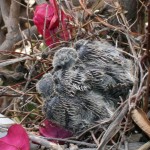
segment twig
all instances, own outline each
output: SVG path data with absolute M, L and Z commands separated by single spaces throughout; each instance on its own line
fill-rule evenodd
M 61 146 L 58 144 L 53 143 L 46 140 L 37 136 L 33 135 L 30 134 L 29 136 L 30 140 L 44 146 L 47 148 L 49 148 L 55 150 L 63 150 Z
M 94 17 L 101 23 L 106 26 L 112 29 L 117 30 L 121 30 L 121 28 L 119 27 L 114 26 L 106 22 L 101 18 L 98 16 Z M 83 0 L 79 0 L 81 6 L 84 10 L 86 12 L 91 16 L 92 14 L 92 12 L 87 9 L 86 8 L 86 7 L 82 1 Z
M 1 7 L 3 19 L 5 23 L 5 25 L 7 28 L 8 33 L 6 34 L 6 38 L 5 40 L 0 47 L 0 50 L 9 50 L 13 48 L 14 42 L 16 42 L 17 36 L 17 35 L 19 31 L 18 23 L 19 23 L 20 8 L 20 4 L 16 3 L 16 1 L 19 2 L 22 0 L 17 0 L 15 1 L 11 0 L 10 10 L 8 12 L 8 5 L 7 1 L 3 0 L 1 0 L 0 5 L 1 3 Z
M 90 131 L 92 137 L 97 146 L 99 145 L 99 143 L 94 134 L 93 131 Z
M 33 72 L 36 70 L 35 68 L 38 63 L 37 59 L 35 63 L 33 66 L 32 66 L 28 74 L 27 81 L 27 82 L 23 90 L 25 92 L 28 87 L 29 83 L 30 84 Z
M 34 59 L 34 57 L 42 55 L 40 54 L 42 53 L 38 53 L 30 56 L 27 56 L 19 58 L 12 59 L 4 62 L 0 63 L 0 68 L 13 64 L 17 62 L 20 62 L 24 60 L 27 60 L 32 59 L 30 60 Z
M 122 121 L 128 110 L 128 103 L 125 104 L 125 105 L 118 116 L 116 118 L 109 126 L 107 130 L 103 136 L 100 143 L 98 147 L 98 150 L 104 150 L 105 148 L 105 146 L 110 140 L 114 135 L 115 134 L 118 132 L 121 127 L 119 125 Z
M 123 34 L 125 34 L 129 44 L 130 48 L 131 51 L 134 57 L 137 58 L 137 55 L 132 45 L 131 41 L 129 37 L 129 33 L 131 32 L 129 26 L 129 24 L 124 14 L 125 13 L 120 12 L 120 17 L 122 20 L 124 24 L 124 26 L 126 29 L 125 33 Z M 117 2 L 115 2 L 116 7 L 121 7 L 119 3 Z
M 22 38 L 20 33 L 19 30 L 17 34 L 16 33 L 14 38 L 14 35 L 4 41 L 0 47 L 0 51 L 3 50 L 4 50 L 8 51 L 13 49 L 14 44 L 22 40 Z M 30 33 L 32 33 L 31 37 L 32 36 L 33 38 L 36 33 L 37 35 L 37 30 L 36 26 L 32 26 L 30 29 Z M 26 29 L 23 31 L 27 38 L 29 38 L 30 35 L 29 34 L 28 29 Z
M 5 24 L 6 25 L 7 25 L 7 21 L 9 16 L 9 5 L 7 1 L 5 0 L 0 0 L 0 6 L 3 20 Z
M 148 110 L 148 106 L 149 94 L 150 88 L 149 90 L 150 80 L 150 69 L 149 67 L 147 80 L 146 83 L 146 88 L 147 86 L 146 91 L 144 98 L 143 109 L 147 114 Z
M 61 139 L 61 138 L 46 138 L 46 137 L 41 137 L 41 136 L 34 136 L 34 135 L 31 136 L 36 137 L 40 139 L 55 140 L 55 141 L 63 141 L 63 142 L 67 142 L 67 143 L 73 143 L 78 145 L 84 145 L 84 146 L 87 146 L 93 148 L 96 147 L 96 144 L 90 144 L 90 143 L 86 143 L 86 142 L 80 142 L 80 141 L 68 140 L 68 139 Z M 31 134 L 30 134 L 31 135 Z M 41 145 L 42 145 L 42 144 Z
M 19 32 L 19 27 L 18 26 L 19 22 L 20 8 L 20 4 L 17 3 L 18 1 L 19 3 L 22 1 L 20 0 L 15 0 L 17 1 L 12 0 L 11 2 L 10 9 L 9 18 L 7 23 L 7 27 L 8 33 L 6 36 L 7 39 L 7 35 L 10 39 L 10 36 L 13 36 L 13 34 Z
M 141 146 L 138 150 L 149 150 L 150 148 L 150 141 Z

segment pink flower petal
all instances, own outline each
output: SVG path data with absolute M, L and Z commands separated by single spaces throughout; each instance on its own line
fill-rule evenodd
M 1 141 L 0 144 L 0 148 L 3 150 L 18 150 L 18 148 L 12 145 L 10 145 L 6 143 Z
M 39 33 L 43 35 L 44 33 L 42 32 L 46 32 L 44 30 L 44 28 L 48 29 L 50 22 L 54 14 L 53 9 L 53 7 L 52 6 L 45 3 L 44 4 L 38 5 L 37 5 L 34 13 L 34 17 L 33 19 L 34 23 L 37 27 Z M 45 24 L 45 28 L 44 26 Z
M 60 40 L 65 40 L 65 41 L 69 40 L 71 36 L 72 26 L 70 25 L 68 25 L 69 20 L 73 19 L 68 15 L 66 15 L 63 11 L 58 9 L 59 8 L 57 4 L 56 0 L 49 0 L 50 4 L 43 4 L 36 6 L 35 13 L 34 11 L 34 16 L 33 20 L 35 25 L 36 25 L 39 33 L 42 34 L 44 39 L 45 39 L 45 43 L 50 47 L 55 47 Z
M 70 137 L 73 135 L 72 132 L 71 132 L 67 130 L 62 127 L 61 127 L 54 123 L 48 120 L 46 120 L 43 122 L 44 126 L 41 126 L 39 129 L 39 131 L 42 136 L 48 137 L 59 138 L 63 138 L 61 139 L 65 138 Z
M 29 138 L 25 130 L 22 126 L 18 124 L 15 124 L 11 126 L 8 130 L 8 132 L 6 136 L 1 138 L 0 139 L 0 149 L 7 150 L 29 150 L 30 145 L 29 142 Z

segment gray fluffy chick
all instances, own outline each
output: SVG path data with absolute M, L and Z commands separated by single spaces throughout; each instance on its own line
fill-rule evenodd
M 124 57 L 122 53 L 121 54 L 120 49 L 116 48 L 108 43 L 106 42 L 94 41 L 84 40 L 80 40 L 75 43 L 75 46 L 74 46 L 78 53 L 79 59 L 84 63 L 87 68 L 96 68 L 105 74 L 113 78 L 116 83 L 112 85 L 110 81 L 110 86 L 106 89 L 107 93 L 111 94 L 111 96 L 113 96 L 116 98 L 120 96 L 121 96 L 125 98 L 131 88 L 132 88 L 134 80 L 135 80 L 133 76 L 133 66 L 132 61 Z M 93 82 L 98 84 L 100 84 L 97 82 Z M 99 76 L 99 73 L 95 73 L 98 74 Z M 93 77 L 96 78 L 96 77 L 97 76 Z M 98 88 L 98 86 L 95 87 Z
M 121 52 L 117 51 L 115 47 L 112 46 L 108 43 L 103 43 L 99 41 L 95 41 L 79 40 L 75 45 L 76 51 L 72 48 L 63 48 L 56 52 L 55 56 L 54 54 L 53 65 L 54 69 L 53 74 L 56 80 L 59 80 L 60 83 L 64 85 L 65 91 L 67 91 L 73 94 L 74 94 L 78 91 L 82 91 L 91 89 L 96 91 L 109 93 L 113 97 L 117 98 L 121 96 L 125 97 L 128 93 L 129 91 L 132 87 L 134 79 L 133 78 L 131 70 L 132 70 L 132 65 L 131 61 L 127 59 L 123 56 Z
M 113 86 L 116 84 L 116 81 L 109 75 L 105 73 L 103 69 L 99 68 L 98 67 L 94 69 L 94 67 L 87 67 L 85 63 L 80 59 L 79 60 L 79 56 L 76 50 L 72 48 L 64 48 L 66 47 L 62 48 L 55 53 L 53 60 L 53 66 L 54 68 L 52 72 L 53 74 L 55 83 L 58 83 L 63 85 L 65 91 L 68 91 L 68 93 L 75 95 L 77 91 L 82 91 L 93 90 L 95 87 L 95 89 L 106 90 L 110 85 Z
M 104 97 L 94 93 L 85 95 L 85 98 L 82 94 L 81 96 L 83 97 L 75 96 L 77 97 L 69 97 L 58 94 L 53 97 L 49 100 L 46 101 L 44 106 L 44 110 L 46 114 L 46 117 L 52 121 L 64 127 L 65 128 L 70 130 L 75 133 L 80 132 L 81 132 L 88 127 L 90 127 L 96 121 L 103 121 L 111 117 L 113 113 L 112 105 L 111 107 L 107 105 L 111 105 L 110 104 L 105 102 Z M 97 99 L 93 99 L 93 97 L 97 97 Z
M 79 58 L 86 66 L 91 68 L 91 67 L 103 69 L 107 74 L 109 74 L 119 82 L 132 82 L 134 81 L 133 74 L 133 66 L 132 61 L 124 57 L 122 53 L 121 54 L 120 49 L 116 48 L 108 43 L 108 42 L 93 41 L 85 40 L 80 40 L 75 43 L 75 46 L 74 46 L 78 53 Z
M 66 70 L 72 67 L 76 62 L 78 58 L 78 55 L 75 49 L 71 48 L 64 47 L 66 48 L 62 48 L 55 53 L 52 65 L 53 65 L 54 69 L 54 71 L 56 71 L 62 69 Z
M 47 74 L 38 82 L 37 87 L 38 92 L 42 94 L 45 101 L 44 110 L 46 114 L 47 118 L 62 126 L 75 132 L 79 131 L 79 132 L 88 127 L 95 121 L 100 120 L 104 120 L 110 117 L 113 113 L 116 105 L 119 100 L 119 96 L 126 97 L 133 84 L 133 79 L 131 71 L 132 64 L 130 60 L 126 59 L 116 48 L 107 43 L 103 43 L 98 41 L 94 41 L 80 40 L 75 45 L 76 50 L 72 48 L 62 48 L 55 53 L 53 61 L 53 68 L 52 74 Z
M 57 89 L 55 91 L 55 84 L 53 78 L 53 77 L 50 73 L 46 73 L 38 82 L 36 86 L 37 90 L 41 95 L 45 101 L 44 104 L 44 109 L 43 109 L 45 113 L 47 118 L 56 123 L 62 126 L 67 129 L 68 129 L 75 133 L 80 132 L 88 127 L 93 123 L 98 120 L 105 120 L 108 118 L 110 118 L 113 113 L 113 109 L 114 107 L 109 103 L 107 103 L 104 96 L 96 93 L 92 91 L 88 92 L 79 92 L 78 95 L 72 96 L 63 92 L 63 85 L 59 84 L 61 90 Z M 54 90 L 51 89 L 53 86 Z

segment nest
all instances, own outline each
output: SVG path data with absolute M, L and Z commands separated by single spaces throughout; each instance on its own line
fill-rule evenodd
M 110 0 L 95 1 L 91 2 L 91 0 L 87 1 L 82 0 L 76 1 L 65 0 L 58 3 L 60 7 L 67 14 L 71 14 L 73 19 L 71 23 L 74 28 L 71 34 L 71 39 L 68 41 L 64 41 L 64 39 L 60 39 L 60 42 L 54 48 L 49 48 L 43 44 L 43 40 L 38 37 L 36 39 L 31 37 L 28 40 L 21 42 L 15 46 L 15 51 L 1 51 L 0 52 L 4 55 L 2 59 L 5 60 L 0 63 L 1 68 L 0 73 L 0 84 L 1 108 L 1 113 L 6 116 L 22 124 L 28 132 L 38 132 L 38 125 L 45 119 L 42 110 L 43 101 L 35 90 L 35 84 L 42 76 L 44 74 L 52 69 L 52 63 L 53 55 L 60 47 L 67 46 L 72 46 L 74 42 L 80 39 L 105 40 L 117 47 L 120 47 L 125 56 L 133 60 L 134 64 L 134 69 L 133 74 L 136 79 L 133 87 L 127 99 L 122 101 L 112 117 L 107 122 L 98 122 L 94 125 L 79 135 L 67 139 L 45 138 L 38 137 L 34 134 L 30 135 L 31 140 L 40 144 L 44 147 L 55 149 L 69 149 L 73 150 L 80 149 L 85 150 L 120 149 L 130 149 L 128 150 L 136 149 L 143 150 L 150 146 L 149 142 L 148 142 L 150 134 L 149 109 L 149 90 L 150 74 L 149 63 L 150 35 L 147 36 L 145 32 L 150 32 L 150 22 L 148 25 L 148 31 L 146 31 L 145 24 L 142 18 L 146 14 L 145 10 L 147 4 L 141 1 L 129 0 L 119 0 L 114 2 Z M 53 140 L 62 141 L 70 145 L 68 148 L 49 142 L 48 140 Z M 21 51 L 28 48 L 32 50 L 29 55 Z M 16 51 L 17 47 L 19 47 L 19 52 Z M 141 141 L 141 136 L 145 140 Z M 5 67 L 10 65 L 9 69 Z M 22 44 L 24 48 L 20 48 Z M 14 59 L 7 59 L 10 57 Z

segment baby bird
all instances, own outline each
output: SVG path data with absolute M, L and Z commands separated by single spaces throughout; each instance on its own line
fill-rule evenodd
M 64 47 L 66 48 L 60 48 L 62 49 L 56 52 L 54 58 L 56 59 L 53 59 L 53 63 L 52 64 L 54 68 L 54 71 L 56 71 L 60 69 L 64 69 L 65 70 L 70 68 L 70 67 L 74 65 L 78 58 L 78 55 L 75 49 L 71 48 L 70 48 Z
M 54 68 L 52 72 L 54 77 L 54 79 L 57 83 L 58 82 L 65 86 L 64 87 L 65 91 L 67 91 L 73 94 L 74 94 L 78 91 L 86 91 L 92 89 L 106 90 L 111 84 L 112 86 L 116 84 L 116 82 L 110 75 L 106 74 L 105 73 L 102 69 L 98 68 L 91 67 L 87 67 L 79 58 L 78 54 L 76 50 L 72 48 L 62 48 L 56 52 L 53 59 L 53 66 Z
M 99 121 L 103 121 L 111 117 L 114 111 L 112 105 L 111 107 L 107 105 L 110 105 L 109 103 L 107 104 L 103 96 L 95 94 L 96 93 L 89 93 L 91 94 L 87 94 L 84 98 L 83 94 L 82 97 L 76 96 L 78 97 L 69 97 L 61 95 L 56 95 L 49 100 L 46 101 L 44 106 L 44 110 L 46 114 L 46 117 L 52 121 L 75 133 L 78 132 L 80 132 L 89 127 L 96 121 L 101 120 Z M 97 97 L 98 98 L 94 100 L 93 97 Z
M 85 70 L 84 64 L 80 63 L 78 58 L 78 54 L 76 50 L 72 48 L 68 48 L 64 47 L 65 48 L 62 48 L 55 53 L 53 60 L 53 68 L 54 68 L 52 72 L 54 79 L 56 85 L 59 86 L 60 84 L 64 85 L 62 86 L 64 91 L 70 93 L 70 95 L 76 93 L 77 90 L 82 91 L 88 89 L 88 83 L 86 83 L 87 79 L 87 78 Z
M 37 84 L 36 87 L 38 92 L 42 95 L 43 99 L 45 99 L 44 105 L 44 109 L 43 109 L 45 113 L 47 118 L 56 123 L 64 127 L 65 128 L 70 130 L 75 133 L 80 132 L 88 127 L 93 123 L 98 120 L 104 120 L 111 117 L 113 113 L 113 106 L 109 103 L 106 100 L 104 96 L 96 93 L 92 91 L 83 93 L 79 91 L 78 95 L 74 96 L 70 96 L 70 95 L 63 92 L 63 85 L 61 88 L 61 84 L 59 85 L 61 90 L 57 89 L 55 90 L 50 89 L 53 87 L 55 89 L 55 83 L 53 79 L 53 77 L 50 73 L 46 73 Z
M 128 93 L 130 88 L 131 89 L 132 88 L 134 80 L 133 73 L 133 66 L 132 61 L 124 57 L 122 53 L 118 49 L 106 42 L 94 41 L 84 40 L 80 40 L 75 43 L 75 46 L 74 46 L 78 53 L 79 59 L 81 59 L 87 68 L 96 68 L 102 70 L 103 70 L 104 73 L 110 76 L 115 80 L 116 84 L 112 85 L 110 82 L 109 90 L 107 90 L 111 95 L 116 97 L 121 96 L 125 97 Z
M 61 125 L 67 129 L 69 129 L 75 133 L 78 131 L 80 132 L 88 127 L 93 123 L 98 120 L 104 120 L 111 117 L 117 104 L 119 100 L 119 96 L 126 97 L 133 84 L 133 80 L 131 71 L 131 61 L 127 59 L 118 51 L 114 47 L 107 43 L 103 43 L 98 41 L 94 41 L 80 40 L 75 44 L 75 48 L 62 48 L 55 53 L 53 60 L 53 68 L 52 72 L 45 75 L 43 77 L 37 84 L 37 88 L 38 92 L 42 95 L 45 100 L 44 109 L 47 118 L 60 125 Z
M 118 48 L 116 48 L 108 43 L 108 42 L 93 41 L 85 40 L 80 40 L 75 43 L 75 46 L 74 46 L 78 53 L 79 59 L 81 59 L 86 66 L 89 67 L 100 68 L 104 70 L 109 74 L 115 78 L 117 80 L 121 82 L 125 80 L 127 81 L 125 82 L 133 82 L 134 80 L 132 70 L 133 70 L 132 61 L 124 57 L 122 53 L 120 52 Z
M 54 54 L 53 65 L 54 69 L 53 73 L 55 77 L 55 79 L 59 79 L 60 81 L 64 86 L 69 91 L 75 94 L 78 91 L 82 91 L 91 89 L 96 91 L 105 92 L 109 93 L 116 98 L 120 96 L 121 96 L 125 97 L 128 93 L 129 89 L 131 89 L 133 84 L 133 79 L 131 71 L 132 65 L 131 61 L 127 59 L 118 51 L 112 46 L 108 43 L 103 43 L 99 41 L 95 41 L 79 40 L 75 45 L 76 51 L 72 48 L 63 48 L 56 52 L 55 56 Z M 127 89 L 125 90 L 120 91 L 122 90 L 121 89 Z M 70 58 L 70 53 L 72 54 Z M 75 56 L 74 58 L 72 57 Z

